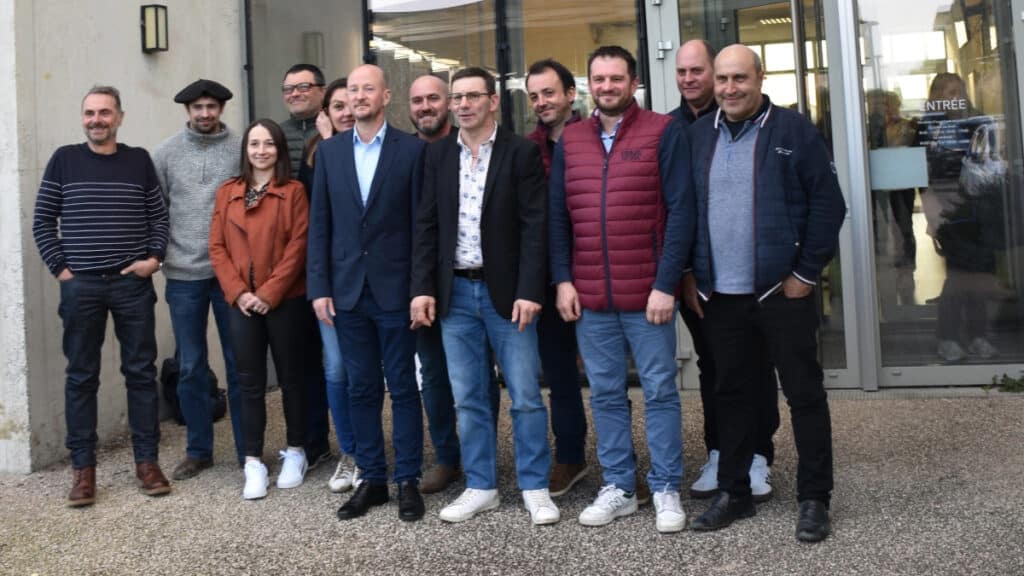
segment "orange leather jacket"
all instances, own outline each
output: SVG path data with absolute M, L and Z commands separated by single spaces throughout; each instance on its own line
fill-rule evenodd
M 218 189 L 209 236 L 210 259 L 226 300 L 232 306 L 244 292 L 251 291 L 273 310 L 285 299 L 304 295 L 306 291 L 305 267 L 309 208 L 307 196 L 301 182 L 292 179 L 282 186 L 271 183 L 262 199 L 248 210 L 245 206 L 246 182 L 236 178 L 226 182 Z M 250 269 L 253 274 L 254 286 L 250 284 Z

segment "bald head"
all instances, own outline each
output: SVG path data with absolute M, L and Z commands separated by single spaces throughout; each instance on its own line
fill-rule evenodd
M 729 121 L 741 121 L 751 117 L 759 110 L 763 99 L 761 90 L 763 79 L 763 73 L 760 57 L 749 48 L 740 44 L 734 44 L 720 51 L 714 61 L 714 90 L 715 98 Z
M 418 135 L 425 140 L 433 141 L 446 135 L 450 129 L 447 95 L 447 84 L 438 77 L 428 74 L 416 78 L 409 88 L 409 99 L 410 119 L 416 128 Z
M 357 124 L 369 128 L 373 126 L 377 126 L 383 122 L 384 110 L 390 100 L 391 94 L 387 87 L 383 70 L 377 66 L 370 64 L 366 64 L 354 68 L 347 78 L 347 89 L 350 107 L 356 120 Z
M 676 53 L 676 80 L 679 91 L 686 103 L 695 114 L 705 110 L 712 101 L 714 84 L 713 75 L 713 62 L 715 54 L 714 48 L 707 41 L 700 39 L 685 42 Z

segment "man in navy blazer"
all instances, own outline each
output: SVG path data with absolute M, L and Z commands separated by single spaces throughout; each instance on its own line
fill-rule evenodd
M 311 207 L 308 259 L 308 293 L 319 320 L 336 325 L 350 384 L 351 419 L 356 443 L 355 459 L 362 481 L 350 499 L 337 512 L 341 520 L 363 516 L 370 507 L 388 502 L 387 467 L 381 414 L 383 406 L 385 381 L 392 401 L 395 460 L 394 477 L 399 489 L 399 518 L 409 521 L 421 519 L 425 509 L 418 488 L 423 453 L 422 407 L 415 377 L 415 333 L 409 329 L 410 266 L 415 207 L 421 178 L 423 142 L 386 124 L 384 111 L 391 97 L 381 68 L 363 64 L 348 76 L 347 92 L 356 121 L 354 129 L 339 134 L 319 144 L 316 154 Z

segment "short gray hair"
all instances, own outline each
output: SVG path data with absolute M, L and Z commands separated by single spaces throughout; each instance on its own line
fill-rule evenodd
M 122 104 L 119 90 L 115 87 L 107 85 L 95 85 L 83 96 L 82 103 L 90 95 L 98 94 L 110 96 L 114 98 L 118 112 L 122 112 Z

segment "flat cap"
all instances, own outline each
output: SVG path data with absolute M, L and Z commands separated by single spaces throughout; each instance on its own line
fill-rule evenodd
M 222 102 L 230 100 L 233 96 L 232 92 L 224 86 L 215 81 L 203 79 L 200 79 L 187 86 L 175 95 L 174 100 L 176 103 L 187 104 L 196 100 L 203 96 L 208 96 Z

